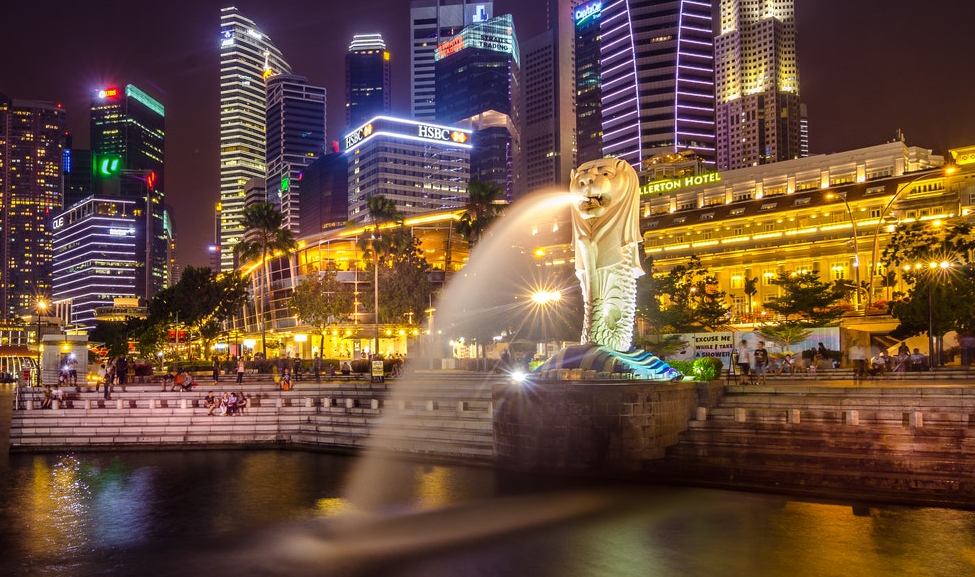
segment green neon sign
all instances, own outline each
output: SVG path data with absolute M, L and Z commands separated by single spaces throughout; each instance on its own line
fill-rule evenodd
M 93 171 L 96 176 L 110 177 L 118 174 L 121 168 L 121 158 L 117 156 L 95 156 Z
M 288 191 L 290 186 L 290 177 L 286 176 L 285 175 L 282 179 L 281 184 L 281 188 L 280 188 L 282 192 Z

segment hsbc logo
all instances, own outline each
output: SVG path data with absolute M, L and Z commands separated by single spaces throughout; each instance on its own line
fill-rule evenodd
M 439 127 L 427 125 L 420 125 L 418 128 L 418 136 L 436 140 L 450 140 L 450 131 L 447 129 Z

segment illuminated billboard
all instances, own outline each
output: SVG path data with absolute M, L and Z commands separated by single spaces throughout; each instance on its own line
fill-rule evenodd
M 378 116 L 346 135 L 344 141 L 346 151 L 360 145 L 377 136 L 385 136 L 465 148 L 471 148 L 470 140 L 471 130 L 384 116 Z

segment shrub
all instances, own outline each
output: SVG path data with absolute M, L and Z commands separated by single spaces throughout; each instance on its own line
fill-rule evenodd
M 703 357 L 690 361 L 669 361 L 668 364 L 683 375 L 698 381 L 709 381 L 717 379 L 723 366 L 722 360 L 709 357 Z

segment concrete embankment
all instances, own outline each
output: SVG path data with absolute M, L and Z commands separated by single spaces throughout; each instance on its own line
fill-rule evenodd
M 710 410 L 699 411 L 689 428 L 669 450 L 657 478 L 684 483 L 809 494 L 847 499 L 856 498 L 975 507 L 975 387 L 938 385 L 898 386 L 832 387 L 802 386 L 729 387 L 719 404 Z
M 203 385 L 191 393 L 161 392 L 159 385 L 139 384 L 115 388 L 109 401 L 87 387 L 67 388 L 68 400 L 57 409 L 40 410 L 38 397 L 21 401 L 22 409 L 14 411 L 11 420 L 10 451 L 35 451 L 167 448 L 188 449 L 221 446 L 294 446 L 354 451 L 363 448 L 379 416 L 394 413 L 399 417 L 386 434 L 385 450 L 428 455 L 435 458 L 470 461 L 489 461 L 493 454 L 491 423 L 491 388 L 480 379 L 448 379 L 432 377 L 425 384 L 396 391 L 396 382 L 388 386 L 361 381 L 312 383 L 300 382 L 293 391 L 279 391 L 274 383 L 223 384 Z M 242 390 L 250 402 L 243 416 L 208 416 L 202 400 L 209 389 L 217 393 L 227 389 Z
M 602 431 L 622 431 L 621 459 L 638 455 L 641 466 L 614 466 L 600 470 L 642 479 L 831 497 L 975 507 L 975 387 L 932 383 L 876 383 L 861 387 L 819 386 L 798 381 L 761 387 L 698 386 L 696 399 L 675 389 L 676 396 L 654 395 L 633 399 L 624 391 L 616 408 L 597 404 L 588 412 L 569 399 L 559 401 L 557 382 L 542 391 L 527 389 L 518 403 L 519 423 L 511 422 L 511 407 L 499 403 L 495 379 L 469 375 L 432 373 L 407 387 L 359 382 L 299 383 L 295 391 L 278 391 L 273 383 L 218 384 L 190 393 L 160 392 L 158 384 L 133 385 L 114 392 L 109 402 L 90 389 L 70 390 L 67 405 L 56 410 L 18 409 L 11 414 L 11 451 L 112 450 L 164 448 L 185 449 L 225 446 L 291 447 L 337 451 L 361 451 L 382 421 L 382 450 L 443 460 L 553 471 L 558 463 L 568 472 L 594 473 L 584 468 L 566 466 L 585 457 L 586 464 L 614 454 L 612 442 L 601 449 L 555 413 L 567 410 L 580 425 Z M 207 390 L 220 391 L 243 389 L 252 402 L 243 417 L 207 416 L 201 401 Z M 508 446 L 508 461 L 499 458 L 498 419 L 507 431 L 529 442 Z M 559 459 L 541 459 L 557 448 Z M 588 447 L 589 451 L 576 456 L 574 447 Z M 673 410 L 686 415 L 674 420 Z M 615 395 L 616 383 L 605 391 Z

